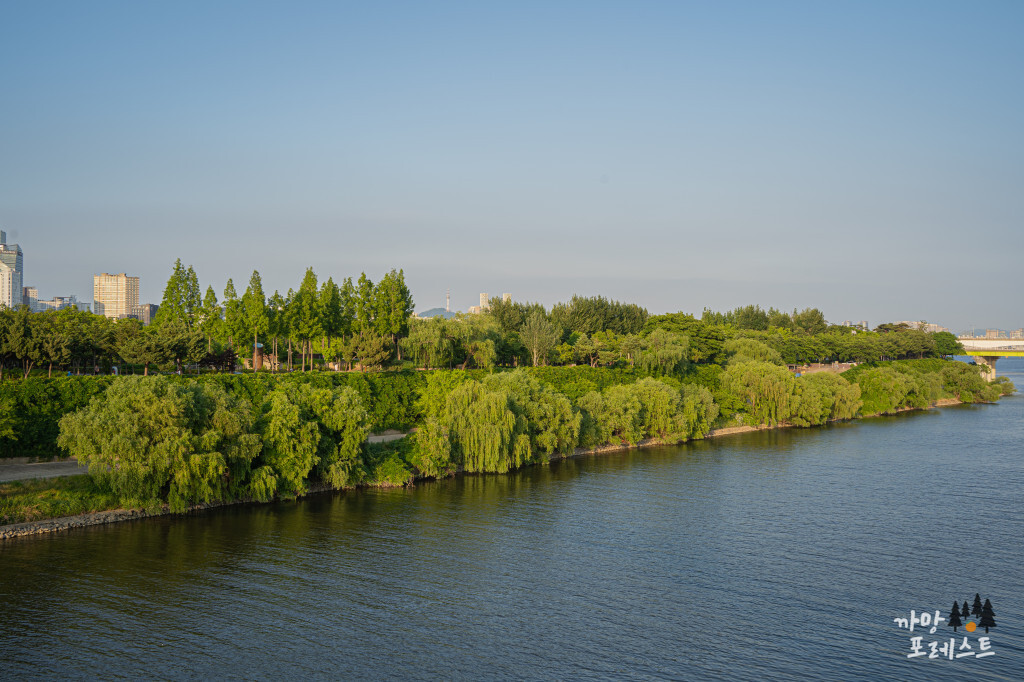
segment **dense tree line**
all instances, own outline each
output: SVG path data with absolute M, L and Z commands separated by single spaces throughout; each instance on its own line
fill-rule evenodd
M 312 268 L 308 268 L 297 290 L 289 289 L 285 296 L 276 290 L 269 298 L 264 291 L 259 271 L 254 271 L 243 294 L 239 295 L 231 278 L 226 284 L 223 300 L 219 301 L 213 287 L 208 287 L 201 300 L 196 276 L 191 267 L 185 269 L 179 259 L 167 284 L 152 335 L 183 334 L 202 344 L 205 340 L 205 354 L 226 349 L 252 355 L 255 366 L 257 344 L 264 343 L 271 358 L 279 358 L 279 351 L 286 349 L 287 370 L 293 369 L 295 350 L 300 355 L 300 370 L 312 367 L 314 356 L 319 356 L 324 362 L 342 364 L 349 368 L 358 363 L 365 368 L 383 368 L 394 354 L 401 360 L 400 339 L 407 335 L 414 304 L 402 271 L 392 270 L 375 284 L 363 272 L 355 283 L 350 276 L 338 284 L 331 277 L 320 284 Z M 188 360 L 199 362 L 194 353 Z
M 307 270 L 298 289 L 266 296 L 259 273 L 254 271 L 243 294 L 239 295 L 232 280 L 228 280 L 222 302 L 210 286 L 201 297 L 199 281 L 192 267 L 185 268 L 178 259 L 168 280 L 157 316 L 148 328 L 135 319 L 112 320 L 72 308 L 36 313 L 23 306 L 16 309 L 0 308 L 0 380 L 8 367 L 17 366 L 26 378 L 34 367 L 46 366 L 48 375 L 55 370 L 89 374 L 108 370 L 112 364 L 136 366 L 147 375 L 151 366 L 204 366 L 214 369 L 234 369 L 237 355 L 255 355 L 256 343 L 264 343 L 273 359 L 286 349 L 287 369 L 293 369 L 293 351 L 298 350 L 300 370 L 312 367 L 314 354 L 326 362 L 351 368 L 357 363 L 364 368 L 380 368 L 394 356 L 401 358 L 400 340 L 408 334 L 413 301 L 401 270 L 388 272 L 376 285 L 363 273 L 355 284 L 349 277 L 339 285 L 330 278 L 320 285 L 312 268 Z

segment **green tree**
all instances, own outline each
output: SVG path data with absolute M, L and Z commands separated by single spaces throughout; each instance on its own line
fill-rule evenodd
M 324 337 L 322 344 L 325 360 L 332 345 L 332 339 L 344 334 L 345 322 L 343 315 L 342 301 L 339 287 L 334 283 L 333 278 L 328 278 L 321 287 L 318 301 L 321 324 L 321 330 Z
M 685 372 L 689 362 L 689 338 L 663 329 L 655 329 L 646 337 L 641 340 L 640 365 L 648 371 L 667 375 Z
M 201 316 L 200 328 L 207 341 L 207 354 L 213 353 L 213 339 L 219 337 L 221 333 L 221 328 L 223 321 L 222 315 L 223 311 L 217 300 L 215 292 L 212 286 L 208 286 L 203 300 Z
M 255 371 L 257 365 L 257 347 L 260 334 L 266 334 L 269 329 L 269 317 L 266 304 L 266 298 L 262 286 L 261 278 L 258 271 L 253 270 L 249 285 L 241 301 L 241 316 L 245 326 L 252 335 L 253 339 L 252 360 L 252 367 Z
M 784 368 L 770 363 L 750 361 L 738 363 L 727 367 L 722 377 L 722 382 L 727 389 L 738 397 L 744 406 L 750 424 L 774 426 L 788 420 L 791 416 L 796 385 L 794 376 Z
M 375 290 L 376 327 L 379 334 L 383 336 L 389 336 L 398 353 L 398 359 L 401 360 L 401 352 L 399 344 L 399 339 L 408 335 L 409 331 L 409 321 L 415 306 L 410 292 L 404 281 L 404 272 L 392 269 L 378 284 Z
M 955 355 L 962 355 L 966 354 L 965 349 L 956 336 L 948 332 L 938 332 L 931 335 L 935 343 L 935 353 L 941 357 L 947 357 Z
M 360 482 L 365 475 L 359 455 L 361 447 L 369 432 L 370 419 L 357 392 L 352 387 L 316 388 L 306 383 L 286 382 L 278 385 L 268 396 L 264 405 L 259 425 L 265 448 L 259 462 L 273 472 L 268 492 L 290 497 L 304 493 L 307 489 L 308 479 L 313 476 L 337 488 Z
M 361 273 L 356 290 L 355 305 L 355 327 L 357 332 L 362 335 L 372 330 L 376 312 L 375 307 L 374 286 L 372 281 L 366 277 L 365 273 Z
M 289 327 L 293 336 L 301 342 L 302 356 L 302 370 L 305 371 L 306 353 L 310 352 L 310 364 L 312 368 L 312 358 L 310 344 L 311 339 L 318 337 L 322 332 L 318 294 L 317 278 L 311 266 L 306 272 L 299 289 L 295 294 L 288 307 Z
M 792 315 L 792 322 L 794 328 L 804 333 L 813 335 L 822 333 L 827 329 L 828 325 L 822 312 L 816 308 L 806 308 L 798 313 L 795 309 Z
M 533 367 L 547 363 L 548 356 L 560 341 L 561 333 L 546 317 L 542 311 L 534 311 L 526 319 L 520 332 L 521 340 L 531 355 Z
M 252 461 L 260 452 L 260 437 L 252 432 L 253 416 L 249 404 L 230 395 L 217 385 L 196 383 L 173 383 L 162 377 L 123 377 L 91 401 L 87 408 L 61 418 L 58 445 L 87 467 L 94 480 L 116 493 L 126 505 L 152 504 L 166 499 L 173 511 L 182 511 L 190 504 L 228 499 L 244 495 Z
M 223 330 L 226 335 L 226 339 L 230 347 L 234 349 L 235 338 L 243 338 L 245 334 L 242 330 L 245 328 L 242 304 L 238 297 L 233 281 L 229 277 L 224 293 L 224 317 Z

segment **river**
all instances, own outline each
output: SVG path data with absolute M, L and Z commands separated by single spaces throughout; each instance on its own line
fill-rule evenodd
M 709 441 L 575 459 L 509 474 L 467 476 L 395 490 L 365 490 L 266 505 L 228 507 L 186 517 L 166 517 L 0 542 L 0 678 L 367 679 L 667 679 L 1021 679 L 1024 664 L 1024 397 L 1014 394 L 996 405 L 963 406 L 811 429 L 740 434 Z M 980 653 L 982 631 L 901 629 L 893 620 L 938 609 L 945 618 L 954 599 L 973 601 L 975 593 L 991 600 L 997 626 L 987 635 L 990 655 L 928 659 L 929 642 L 955 639 L 956 653 Z M 1024 361 L 1003 360 L 998 369 L 1024 388 Z M 914 636 L 922 636 L 923 656 L 908 658 Z

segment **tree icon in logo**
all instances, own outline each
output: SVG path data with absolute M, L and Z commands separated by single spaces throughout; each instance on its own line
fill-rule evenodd
M 961 617 L 965 620 L 969 619 L 970 613 L 967 601 L 965 600 L 963 603 L 961 614 Z
M 971 614 L 978 617 L 982 616 L 982 603 L 980 598 L 980 594 L 976 594 L 975 600 L 972 605 Z
M 986 599 L 981 611 L 981 618 L 978 625 L 985 628 L 985 632 L 988 633 L 990 627 L 997 627 L 994 618 L 994 612 L 992 608 L 990 600 Z
M 948 617 L 948 625 L 953 627 L 955 633 L 958 627 L 963 625 L 960 614 L 958 602 L 954 601 L 952 609 Z

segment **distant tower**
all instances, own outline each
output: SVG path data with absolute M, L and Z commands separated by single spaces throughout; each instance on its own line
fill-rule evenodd
M 23 285 L 23 252 L 18 244 L 7 244 L 7 237 L 6 232 L 0 230 L 0 307 L 14 308 L 22 304 L 24 296 Z
M 450 288 L 449 288 L 446 293 L 446 305 L 445 310 L 446 312 L 450 312 Z
M 505 303 L 510 303 L 511 301 L 511 294 L 509 293 L 503 293 L 502 296 L 502 301 Z

